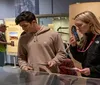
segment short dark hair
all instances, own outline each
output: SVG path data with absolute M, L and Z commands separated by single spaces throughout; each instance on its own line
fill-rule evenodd
M 17 25 L 22 21 L 26 21 L 30 23 L 34 20 L 36 20 L 36 18 L 34 14 L 32 12 L 28 11 L 24 11 L 22 12 L 16 17 L 15 22 Z

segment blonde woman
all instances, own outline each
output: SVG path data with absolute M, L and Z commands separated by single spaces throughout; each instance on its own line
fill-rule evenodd
M 82 69 L 77 70 L 82 74 L 82 76 L 86 77 L 99 78 L 100 78 L 100 24 L 96 17 L 92 12 L 88 11 L 85 11 L 75 16 L 74 20 L 75 20 L 74 24 L 79 32 L 83 34 L 83 38 L 80 40 L 80 44 L 78 45 L 76 40 L 75 39 L 74 35 L 71 36 L 70 41 L 70 50 L 74 58 L 82 64 Z

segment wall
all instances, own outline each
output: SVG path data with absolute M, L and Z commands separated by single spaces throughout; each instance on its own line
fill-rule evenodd
M 8 0 L 10 1 L 6 0 L 0 0 L 0 19 L 9 18 L 14 18 L 16 14 L 15 12 L 17 11 L 17 6 L 16 6 L 18 1 L 20 0 Z M 32 3 L 36 5 L 36 8 L 34 9 L 36 14 L 39 14 L 39 4 L 38 0 L 34 1 L 36 0 L 29 0 L 31 1 L 36 3 Z M 23 0 L 21 0 L 21 1 L 22 1 Z M 27 1 L 28 1 L 28 0 L 27 0 Z
M 100 2 L 91 3 L 93 2 L 89 3 L 85 3 L 75 4 L 70 5 L 69 10 L 69 20 L 70 28 L 74 21 L 72 18 L 74 18 L 77 14 L 82 12 L 85 11 L 91 11 L 95 14 L 99 21 L 100 21 L 100 12 L 98 8 L 100 8 Z M 91 6 L 92 6 L 92 7 L 91 8 Z
M 38 5 L 38 0 L 36 0 L 36 4 L 35 2 L 36 6 L 37 10 L 36 8 L 36 14 L 39 14 L 37 13 L 41 14 L 45 14 L 60 13 L 68 13 L 69 11 L 69 5 L 77 2 L 84 2 L 99 1 L 100 3 L 100 0 L 45 0 L 39 0 L 39 4 Z M 16 0 L 0 0 L 0 19 L 7 18 L 14 18 L 15 16 L 15 1 L 18 1 Z M 52 4 L 51 6 L 52 2 L 53 1 L 53 6 Z
M 37 2 L 39 1 L 37 0 L 15 0 L 15 16 L 19 15 L 21 12 L 25 11 L 29 11 L 34 13 L 35 15 L 36 13 L 37 11 L 38 13 L 39 8 L 38 10 L 38 6 L 39 6 Z M 37 8 L 36 9 L 36 7 L 37 7 Z
M 71 0 L 58 0 L 60 1 L 56 0 L 53 0 L 53 11 L 54 15 L 56 13 L 68 13 L 68 8 L 69 10 L 68 5 L 69 7 L 69 1 Z
M 67 1 L 65 0 L 58 0 L 60 1 L 56 0 L 39 0 L 39 13 L 42 14 L 47 14 L 60 13 L 66 13 L 68 11 L 65 9 L 69 9 L 66 7 L 68 7 L 67 5 Z M 66 11 L 65 12 L 65 10 L 66 10 Z
M 53 14 L 58 13 L 67 13 L 68 15 L 69 11 L 69 5 L 72 4 L 79 2 L 81 3 L 84 2 L 98 2 L 96 1 L 100 2 L 100 0 L 39 0 L 39 8 L 40 14 L 50 14 L 55 13 Z M 52 4 L 53 2 L 53 6 Z M 52 7 L 53 7 L 53 8 L 52 9 Z
M 51 0 L 39 0 L 39 14 L 51 14 L 52 10 L 51 7 Z
M 0 19 L 7 18 L 5 17 L 10 18 L 11 18 L 15 16 L 14 1 L 15 0 L 8 0 L 10 1 L 6 0 L 0 0 Z

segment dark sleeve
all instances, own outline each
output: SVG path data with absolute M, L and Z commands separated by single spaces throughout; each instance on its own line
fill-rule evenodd
M 100 65 L 96 65 L 98 66 L 94 66 L 90 67 L 90 70 L 91 74 L 94 73 L 100 74 Z
M 77 50 L 77 46 L 71 46 L 70 44 L 70 51 L 73 57 L 73 58 L 81 63 L 83 62 L 85 58 L 84 57 L 82 52 L 78 52 Z
M 96 74 L 94 73 L 100 74 L 100 65 L 99 61 L 100 63 L 100 58 L 97 58 L 97 59 L 93 61 L 98 62 L 98 64 L 91 67 L 90 68 L 91 75 L 92 73 Z M 100 42 L 97 48 L 99 49 L 97 49 L 98 51 L 98 57 L 100 57 L 99 54 L 100 56 Z M 100 35 L 98 35 L 98 39 L 95 41 L 100 41 Z M 96 56 L 97 55 L 93 56 L 96 57 Z

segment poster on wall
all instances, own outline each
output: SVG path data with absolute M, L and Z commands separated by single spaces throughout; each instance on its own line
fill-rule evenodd
M 9 32 L 9 36 L 11 41 L 19 40 L 18 39 L 18 32 Z
M 6 18 L 8 19 L 3 19 L 5 20 L 5 24 L 8 26 L 6 32 L 6 36 L 7 42 L 9 42 L 13 41 L 14 42 L 14 46 L 7 45 L 7 54 L 13 55 L 11 54 L 17 54 L 18 47 L 18 43 L 21 32 L 22 32 L 21 27 L 15 24 L 15 19 L 13 18 Z
M 19 15 L 21 12 L 26 11 L 30 11 L 34 13 L 36 13 L 36 12 L 35 8 L 36 9 L 35 7 L 36 1 L 39 1 L 37 0 L 15 0 L 15 16 Z

